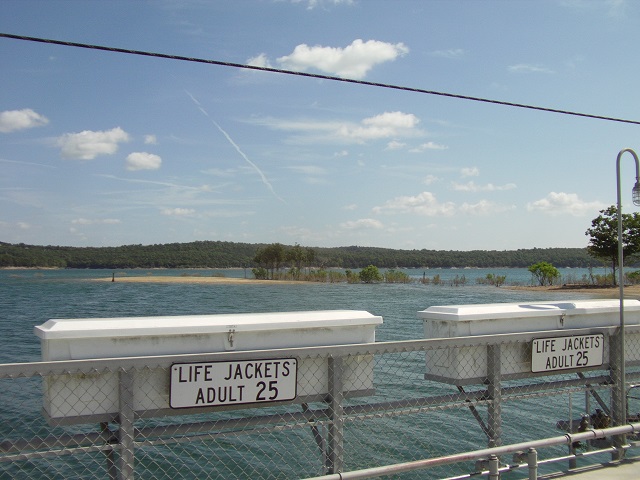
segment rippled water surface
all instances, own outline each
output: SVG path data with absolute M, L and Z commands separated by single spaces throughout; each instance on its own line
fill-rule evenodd
M 488 273 L 507 275 L 507 283 L 523 285 L 531 282 L 530 274 L 524 269 L 503 270 L 407 270 L 415 279 L 440 275 L 443 284 L 329 284 L 312 283 L 288 284 L 281 283 L 263 284 L 127 283 L 117 281 L 122 275 L 133 276 L 189 275 L 243 277 L 244 270 L 207 271 L 143 270 L 115 272 L 116 282 L 96 280 L 110 280 L 112 271 L 66 270 L 0 270 L 0 363 L 36 361 L 40 359 L 40 343 L 32 328 L 54 318 L 145 316 L 346 309 L 366 310 L 385 319 L 375 335 L 378 341 L 421 339 L 424 331 L 416 312 L 437 305 L 538 301 L 586 298 L 584 294 L 509 289 L 477 284 L 475 278 L 485 278 Z M 388 435 L 396 435 L 404 441 L 396 443 L 389 436 L 368 435 L 369 447 L 352 454 L 352 464 L 370 465 L 369 454 L 377 455 L 376 442 L 380 442 L 389 458 L 375 457 L 375 461 L 395 462 L 399 458 L 414 458 L 415 451 L 404 452 L 422 444 L 428 450 L 433 443 L 424 443 L 425 428 L 440 432 L 439 451 L 431 451 L 429 455 L 443 454 L 451 447 L 447 442 L 456 442 L 455 448 L 481 449 L 487 441 L 466 410 L 440 412 L 425 419 L 423 424 L 414 424 L 412 417 L 398 417 L 397 428 L 391 423 L 385 427 Z M 529 403 L 519 402 L 516 409 L 506 405 L 502 412 L 506 423 L 512 418 L 529 425 L 527 432 L 516 432 L 509 440 L 521 441 L 528 435 L 555 436 L 556 406 L 534 399 Z M 30 407 L 35 424 L 43 423 L 40 417 L 41 394 L 38 383 L 12 381 L 7 383 L 5 395 L 20 404 L 19 410 Z M 410 395 L 435 395 L 452 386 L 430 386 L 423 383 L 424 353 L 416 352 L 403 358 L 401 370 L 412 377 Z M 11 429 L 12 419 L 24 414 L 10 405 L 0 414 L 1 424 Z M 228 453 L 234 463 L 245 444 L 239 440 L 229 445 Z M 575 269 L 561 272 L 568 278 L 579 280 L 586 271 Z M 384 388 L 391 389 L 390 395 L 399 397 L 391 382 L 386 386 L 382 381 L 377 394 L 385 396 Z M 198 456 L 198 443 L 185 447 L 185 454 Z M 311 436 L 303 434 L 297 445 L 304 441 L 314 450 Z M 452 280 L 465 276 L 465 285 L 453 286 Z M 152 476 L 158 461 L 154 460 L 146 470 Z M 162 458 L 167 460 L 179 450 L 167 450 Z M 548 421 L 540 422 L 540 415 L 549 416 Z M 224 474 L 230 478 L 237 474 L 231 471 Z M 225 461 L 218 468 L 228 468 Z M 271 447 L 263 444 L 265 453 Z
M 440 305 L 550 300 L 585 297 L 574 292 L 539 292 L 478 285 L 475 278 L 485 278 L 487 273 L 506 275 L 509 284 L 530 284 L 531 278 L 526 269 L 490 270 L 475 269 L 471 270 L 406 270 L 413 277 L 441 275 L 444 285 L 403 284 L 323 284 L 315 283 L 259 285 L 130 283 L 95 281 L 112 278 L 112 271 L 78 270 L 0 270 L 0 362 L 20 362 L 38 360 L 40 355 L 39 342 L 32 328 L 52 318 L 73 318 L 175 315 L 345 309 L 365 310 L 383 317 L 385 323 L 377 330 L 377 339 L 381 341 L 422 338 L 422 327 L 416 313 L 433 305 Z M 116 272 L 116 280 L 121 275 L 134 276 L 188 275 L 244 277 L 244 270 L 230 270 L 218 271 L 134 270 Z M 579 279 L 587 270 L 562 270 L 563 275 Z M 463 286 L 450 286 L 451 280 L 463 277 L 467 280 Z

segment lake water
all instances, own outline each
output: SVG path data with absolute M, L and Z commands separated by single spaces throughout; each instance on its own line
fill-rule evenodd
M 0 363 L 27 362 L 40 360 L 40 344 L 32 328 L 54 318 L 71 318 L 176 315 L 344 309 L 363 310 L 383 317 L 385 323 L 376 330 L 377 341 L 422 339 L 422 324 L 416 313 L 434 305 L 522 302 L 589 298 L 588 294 L 572 292 L 543 292 L 528 290 L 517 290 L 477 284 L 476 278 L 485 278 L 487 274 L 506 275 L 507 284 L 531 285 L 531 274 L 525 269 L 432 270 L 404 270 L 415 279 L 440 275 L 441 285 L 415 283 L 403 284 L 332 284 L 328 283 L 272 284 L 200 284 L 97 282 L 96 279 L 111 279 L 112 271 L 78 270 L 0 270 Z M 115 276 L 174 276 L 185 275 L 245 277 L 245 270 L 132 270 L 115 272 Z M 446 451 L 446 441 L 454 439 L 461 420 L 455 420 L 451 412 L 442 412 L 435 420 L 442 432 L 442 448 Z M 397 434 L 405 439 L 412 437 L 418 443 L 424 434 L 424 428 L 399 421 Z M 472 425 L 468 438 L 456 439 L 470 449 L 485 447 L 485 440 L 476 425 Z M 517 409 L 516 416 L 530 415 L 532 429 L 540 412 L 540 403 L 534 399 L 525 411 Z M 563 281 L 574 282 L 589 273 L 586 269 L 562 269 Z M 34 404 L 33 422 L 42 422 L 39 413 L 40 394 L 38 388 L 33 388 L 28 404 Z M 374 433 L 366 437 L 369 442 L 384 441 L 386 452 L 391 448 L 389 438 L 377 439 Z M 552 422 L 547 424 L 553 434 L 556 412 L 549 405 Z M 9 428 L 8 410 L 0 414 L 1 423 Z M 423 354 L 419 354 L 415 364 L 418 371 L 423 367 Z M 456 276 L 459 284 L 463 275 L 466 281 L 464 285 L 453 286 Z M 240 442 L 228 451 L 233 452 L 245 447 Z M 463 411 L 464 425 L 470 422 L 468 412 Z M 27 395 L 27 390 L 22 390 L 7 395 Z M 412 443 L 397 444 L 398 452 Z M 234 477 L 237 473 L 227 472 L 226 478 Z M 451 429 L 448 440 L 444 429 Z
M 506 276 L 507 285 L 531 285 L 531 274 L 525 269 L 432 269 L 428 270 L 403 270 L 416 279 L 440 275 L 443 284 L 341 284 L 313 283 L 261 285 L 185 284 L 95 282 L 96 278 L 110 278 L 113 272 L 105 270 L 0 270 L 0 363 L 35 361 L 40 359 L 39 339 L 33 334 L 33 327 L 53 318 L 71 318 L 176 315 L 341 309 L 365 310 L 384 318 L 384 323 L 377 331 L 378 341 L 421 339 L 422 327 L 416 313 L 433 305 L 487 303 L 584 298 L 588 295 L 571 292 L 539 292 L 495 287 L 476 284 L 476 278 L 485 278 L 488 273 Z M 116 271 L 116 276 L 173 276 L 188 275 L 240 277 L 252 274 L 239 270 L 138 270 Z M 577 280 L 588 274 L 587 269 L 561 269 L 562 279 Z M 467 279 L 464 285 L 452 286 L 453 279 Z

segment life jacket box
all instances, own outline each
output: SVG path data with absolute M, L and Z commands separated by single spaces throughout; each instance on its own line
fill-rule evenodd
M 374 343 L 376 326 L 383 323 L 383 318 L 364 311 L 344 310 L 281 312 L 267 313 L 113 318 L 53 319 L 35 327 L 34 332 L 41 339 L 42 361 L 76 360 L 208 353 Z M 119 375 L 117 368 L 105 371 L 98 367 L 95 372 L 46 376 L 43 378 L 44 390 L 44 413 L 50 422 L 66 418 L 65 423 L 80 423 L 86 421 L 111 421 L 119 410 Z M 136 369 L 134 375 L 134 410 L 140 414 L 182 414 L 180 410 L 170 412 L 170 369 L 151 366 Z M 301 402 L 322 399 L 328 392 L 328 362 L 326 357 L 308 358 L 302 357 L 297 362 L 297 392 L 295 401 Z M 347 397 L 368 394 L 373 391 L 373 355 L 345 356 L 343 375 L 343 391 Z
M 615 326 L 619 325 L 619 309 L 620 303 L 618 299 L 598 299 L 594 300 L 576 300 L 464 305 L 433 306 L 417 313 L 423 322 L 425 338 L 446 338 L 531 332 L 561 331 L 571 329 Z M 488 378 L 487 346 L 464 346 L 426 351 L 426 373 L 425 378 L 458 385 L 481 383 Z M 501 375 L 509 377 L 523 376 L 532 372 L 531 349 L 525 344 L 507 344 L 501 346 Z M 640 300 L 625 300 L 625 325 L 640 325 Z M 640 359 L 640 352 L 627 349 L 627 361 Z M 605 344 L 604 353 L 607 357 L 609 348 Z M 640 340 L 629 337 L 628 341 Z

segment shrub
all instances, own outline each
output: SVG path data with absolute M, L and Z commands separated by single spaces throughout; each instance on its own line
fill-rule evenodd
M 265 268 L 261 267 L 257 267 L 259 268 L 254 268 L 253 267 L 252 272 L 255 278 L 260 280 L 264 280 L 268 279 L 268 272 Z
M 379 271 L 377 267 L 372 265 L 369 265 L 361 270 L 359 274 L 360 280 L 365 283 L 375 283 L 379 282 L 383 280 L 383 278 Z

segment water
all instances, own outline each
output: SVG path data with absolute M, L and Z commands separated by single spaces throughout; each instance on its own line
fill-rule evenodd
M 433 305 L 539 301 L 588 298 L 588 294 L 572 292 L 546 292 L 501 288 L 476 284 L 476 278 L 485 278 L 487 274 L 506 275 L 508 284 L 526 285 L 531 283 L 531 274 L 525 269 L 486 269 L 461 270 L 405 270 L 415 279 L 440 275 L 443 284 L 323 284 L 315 283 L 285 284 L 200 284 L 97 282 L 99 278 L 111 278 L 112 271 L 70 270 L 0 270 L 0 363 L 27 362 L 40 360 L 40 344 L 32 328 L 54 318 L 145 316 L 344 309 L 363 310 L 383 317 L 385 323 L 376 330 L 377 341 L 420 339 L 423 335 L 421 322 L 416 313 Z M 382 443 L 389 462 L 406 453 L 407 445 L 418 445 L 424 437 L 423 427 L 409 425 L 400 417 L 396 426 L 398 438 L 410 438 L 416 441 L 394 444 L 390 437 L 376 439 L 375 427 L 362 441 Z M 424 354 L 417 352 L 398 360 L 406 362 L 402 372 L 411 376 L 414 387 L 408 394 L 415 396 L 435 394 L 422 384 Z M 220 271 L 133 270 L 116 272 L 117 276 L 139 276 L 186 275 L 245 277 L 245 270 L 228 270 Z M 23 407 L 33 404 L 34 412 L 39 412 L 40 396 L 39 387 L 31 382 L 28 388 L 20 382 L 11 381 L 5 394 Z M 424 421 L 442 433 L 443 439 L 452 438 L 459 425 L 455 412 L 444 411 Z M 456 448 L 481 449 L 486 441 L 475 424 L 469 437 L 458 439 Z M 248 448 L 241 439 L 228 441 L 233 444 L 228 452 L 234 462 L 242 448 Z M 588 273 L 586 269 L 561 270 L 564 278 L 574 281 Z M 0 424 L 10 425 L 10 417 L 21 415 L 20 409 L 12 412 L 10 404 L 0 415 Z M 535 419 L 541 407 L 538 399 L 526 408 Z M 309 451 L 316 449 L 309 434 L 305 431 L 300 442 L 307 442 Z M 453 287 L 452 280 L 465 275 L 466 284 Z M 196 445 L 185 448 L 184 455 L 198 455 Z M 149 472 L 156 468 L 157 456 L 150 457 Z M 423 446 L 430 457 L 439 453 L 429 451 L 430 443 Z M 177 452 L 168 450 L 162 454 L 168 458 Z M 166 473 L 172 468 L 167 465 L 158 467 Z M 555 422 L 555 412 L 551 412 L 552 419 L 551 430 Z M 148 459 L 141 457 L 141 464 L 145 465 Z M 394 430 L 387 423 L 387 433 Z M 261 445 L 265 450 L 274 446 Z M 470 422 L 468 412 L 464 421 Z
M 585 294 L 570 292 L 540 292 L 502 288 L 476 284 L 476 278 L 485 278 L 487 274 L 506 275 L 508 284 L 526 285 L 531 283 L 531 274 L 525 269 L 499 269 L 404 270 L 415 279 L 440 275 L 443 285 L 403 284 L 333 284 L 303 283 L 296 285 L 161 284 L 151 283 L 95 282 L 96 278 L 110 278 L 113 272 L 98 270 L 0 270 L 0 363 L 23 362 L 40 360 L 40 344 L 32 329 L 52 318 L 73 318 L 202 314 L 343 309 L 365 310 L 384 318 L 384 323 L 377 331 L 378 341 L 417 339 L 422 337 L 422 327 L 415 313 L 434 305 L 552 300 L 571 298 L 586 298 Z M 116 275 L 140 276 L 187 275 L 245 277 L 245 270 L 139 270 L 117 271 Z M 586 269 L 562 269 L 563 278 L 579 279 L 587 273 Z M 448 284 L 464 274 L 467 284 L 455 287 Z

